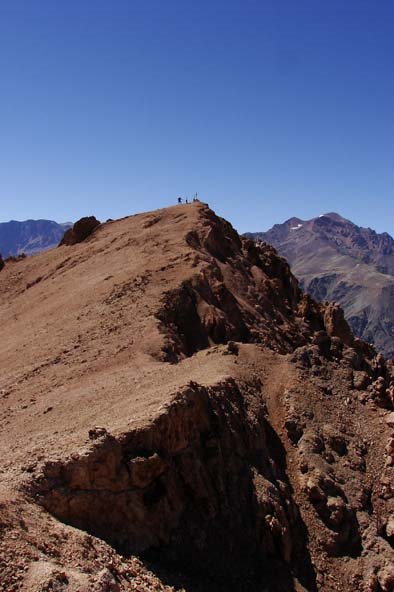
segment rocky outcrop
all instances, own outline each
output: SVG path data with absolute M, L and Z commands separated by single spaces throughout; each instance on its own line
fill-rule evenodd
M 324 310 L 324 322 L 327 333 L 330 337 L 337 337 L 343 344 L 350 345 L 353 343 L 354 339 L 349 326 L 344 317 L 343 309 L 335 303 L 329 303 Z
M 381 401 L 371 394 L 375 376 L 380 384 L 393 385 L 393 378 L 382 360 L 378 357 L 372 366 L 358 371 L 360 353 L 351 346 L 338 347 L 337 338 L 331 338 L 329 351 L 317 344 L 296 348 L 291 359 L 300 374 L 299 385 L 287 391 L 283 402 L 282 419 L 289 441 L 280 436 L 274 424 L 281 426 L 280 419 L 267 410 L 267 392 L 263 383 L 250 376 L 247 381 L 229 378 L 211 387 L 191 382 L 164 406 L 155 420 L 140 428 L 113 437 L 105 428 L 95 427 L 89 431 L 89 445 L 66 461 L 47 463 L 29 490 L 40 503 L 59 519 L 106 541 L 123 555 L 138 554 L 153 565 L 185 574 L 197 583 L 204 573 L 211 580 L 201 589 L 220 590 L 224 583 L 235 590 L 293 590 L 295 580 L 307 590 L 329 590 L 326 561 L 350 558 L 355 562 L 344 590 L 360 589 L 365 592 L 377 589 L 367 582 L 381 582 L 390 591 L 390 561 L 393 531 L 389 515 L 393 508 L 392 472 L 394 468 L 393 437 L 387 437 L 386 457 L 377 457 L 369 427 L 357 432 L 364 405 L 378 406 Z M 366 376 L 361 390 L 353 391 L 352 385 L 358 372 Z M 240 349 L 230 342 L 228 353 L 238 358 Z M 390 429 L 394 424 L 391 413 L 387 413 L 385 423 Z M 308 537 L 316 540 L 311 553 Z
M 70 246 L 82 242 L 92 235 L 92 234 L 101 223 L 93 216 L 88 217 L 84 217 L 77 221 L 73 226 L 73 227 L 67 230 L 59 244 L 59 246 L 65 245 Z
M 318 343 L 328 352 L 333 341 L 340 349 L 344 344 L 353 347 L 369 369 L 376 354 L 374 348 L 354 338 L 340 306 L 332 303 L 317 303 L 302 292 L 286 261 L 277 255 L 276 250 L 266 244 L 239 237 L 229 223 L 214 216 L 210 210 L 205 210 L 203 216 L 204 224 L 186 236 L 186 241 L 198 254 L 195 261 L 196 272 L 178 288 L 164 295 L 162 307 L 157 313 L 161 329 L 166 336 L 164 360 L 175 362 L 213 344 L 223 344 L 233 340 L 248 343 L 260 343 L 280 353 L 289 353 L 311 341 Z
M 280 450 L 280 440 L 266 421 L 264 404 L 259 394 L 261 384 L 244 385 L 244 392 L 232 378 L 209 389 L 192 382 L 169 403 L 151 425 L 115 438 L 102 428 L 92 429 L 89 434 L 92 445 L 68 462 L 47 464 L 33 491 L 42 504 L 59 519 L 104 539 L 124 554 L 141 553 L 160 548 L 161 560 L 176 561 L 178 568 L 199 572 L 203 564 L 205 575 L 236 584 L 247 577 L 253 586 L 269 572 L 268 564 L 273 561 L 282 565 L 281 582 L 290 581 L 294 571 L 309 589 L 314 589 L 314 578 L 305 544 L 298 509 L 293 499 L 282 459 L 273 453 Z
M 273 249 L 267 245 L 256 245 L 251 241 L 239 237 L 229 223 L 214 216 L 210 210 L 205 210 L 202 227 L 188 234 L 185 239 L 198 255 L 195 262 L 196 272 L 177 289 L 165 295 L 162 307 L 157 314 L 162 330 L 168 336 L 164 352 L 167 360 L 174 361 L 216 343 L 226 343 L 230 340 L 263 343 L 278 351 L 287 352 L 308 340 L 312 333 L 312 327 L 302 322 L 295 309 L 302 296 L 296 280 L 290 273 L 287 263 L 278 257 Z M 316 308 L 318 318 L 313 321 L 323 329 L 324 320 Z
M 360 354 L 355 355 L 354 346 L 359 347 L 356 341 L 353 346 L 345 346 L 338 358 L 338 351 L 331 357 L 321 354 L 317 346 L 297 349 L 293 358 L 303 377 L 304 384 L 311 379 L 320 392 L 320 401 L 315 399 L 307 411 L 304 405 L 309 396 L 305 397 L 298 387 L 288 393 L 289 415 L 286 425 L 289 436 L 295 447 L 294 461 L 300 469 L 300 481 L 304 496 L 310 504 L 309 528 L 318 533 L 319 542 L 326 555 L 333 557 L 349 556 L 357 559 L 357 566 L 344 590 L 360 589 L 364 592 L 381 589 L 380 580 L 389 582 L 392 562 L 392 542 L 387 534 L 387 525 L 391 533 L 389 520 L 394 508 L 393 474 L 391 466 L 391 443 L 390 434 L 384 424 L 391 425 L 391 412 L 385 415 L 385 422 L 374 422 L 366 409 L 392 405 L 390 397 L 394 376 L 378 356 L 369 369 L 369 375 L 359 369 Z M 376 437 L 387 443 L 385 453 L 374 451 Z M 322 576 L 318 581 L 318 589 L 326 589 L 327 583 Z M 382 395 L 378 394 L 377 384 L 382 386 Z M 321 565 L 318 572 L 324 573 L 325 568 Z M 310 526 L 317 519 L 316 527 Z M 384 375 L 376 379 L 376 373 Z
M 294 218 L 275 226 L 267 232 L 247 234 L 250 238 L 266 241 L 274 246 L 289 262 L 303 289 L 320 302 L 329 301 L 337 302 L 343 307 L 347 321 L 355 335 L 375 345 L 379 351 L 389 358 L 394 358 L 394 323 L 392 302 L 394 295 L 394 240 L 387 233 L 379 234 L 368 228 L 361 228 L 333 212 L 307 221 Z

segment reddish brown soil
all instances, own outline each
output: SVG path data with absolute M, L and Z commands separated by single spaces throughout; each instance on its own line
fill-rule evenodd
M 124 591 L 129 590 L 234 590 L 285 591 L 296 590 L 388 592 L 393 589 L 393 505 L 394 421 L 390 413 L 394 396 L 391 370 L 373 349 L 352 338 L 338 308 L 318 305 L 302 295 L 285 262 L 269 247 L 255 247 L 201 203 L 133 216 L 101 225 L 84 242 L 7 264 L 0 274 L 0 371 L 0 475 L 0 590 Z

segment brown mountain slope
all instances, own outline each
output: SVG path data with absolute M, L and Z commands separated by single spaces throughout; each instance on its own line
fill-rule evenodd
M 300 281 L 303 288 L 314 298 L 320 301 L 336 301 L 344 308 L 345 315 L 354 333 L 366 341 L 374 344 L 378 350 L 391 360 L 394 356 L 394 240 L 386 233 L 378 234 L 370 228 L 362 228 L 334 213 L 329 213 L 307 221 L 292 218 L 282 224 L 277 224 L 267 232 L 247 234 L 248 237 L 263 240 L 274 246 L 283 257 L 290 263 L 292 271 Z
M 6 265 L 0 274 L 1 370 L 0 590 L 58 590 L 77 591 L 169 590 L 168 585 L 191 591 L 392 590 L 393 490 L 393 379 L 390 367 L 370 347 L 353 338 L 338 307 L 318 305 L 302 294 L 286 263 L 268 246 L 256 247 L 201 203 L 139 215 L 99 226 L 87 241 Z

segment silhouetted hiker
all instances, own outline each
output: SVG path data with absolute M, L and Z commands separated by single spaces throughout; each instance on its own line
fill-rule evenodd
M 185 203 L 188 204 L 188 199 L 186 197 Z
M 178 204 L 181 204 L 182 202 L 182 198 L 180 197 L 178 197 Z

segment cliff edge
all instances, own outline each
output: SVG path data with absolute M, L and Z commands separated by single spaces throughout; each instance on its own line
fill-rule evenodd
M 3 336 L 0 346 L 1 485 L 0 490 L 1 567 L 0 590 L 52 590 L 83 591 L 170 590 L 342 591 L 388 592 L 393 589 L 394 431 L 393 409 L 394 387 L 392 367 L 373 348 L 353 336 L 339 306 L 318 304 L 302 292 L 288 265 L 271 247 L 246 240 L 204 204 L 194 203 L 129 217 L 99 225 L 88 240 L 9 264 L 1 271 L 0 312 Z

